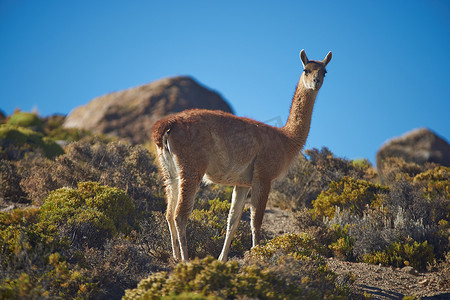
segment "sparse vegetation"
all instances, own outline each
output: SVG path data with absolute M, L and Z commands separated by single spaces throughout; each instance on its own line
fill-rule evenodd
M 413 241 L 415 242 L 395 242 L 382 251 L 376 251 L 371 254 L 363 255 L 363 261 L 375 264 L 391 265 L 397 267 L 401 267 L 409 265 L 420 271 L 425 271 L 428 264 L 431 264 L 434 260 L 433 247 L 426 242 L 428 241 L 420 242 Z
M 41 298 L 118 299 L 126 293 L 125 298 L 138 297 L 152 299 L 171 297 L 175 299 L 220 299 L 224 298 L 295 299 L 300 295 L 306 299 L 347 299 L 352 276 L 338 277 L 327 269 L 326 257 L 334 257 L 340 260 L 372 263 L 396 267 L 410 266 L 419 271 L 436 270 L 440 271 L 439 287 L 448 286 L 450 247 L 450 168 L 431 164 L 422 166 L 405 162 L 396 158 L 386 159 L 383 176 L 379 179 L 376 172 L 366 160 L 351 161 L 336 157 L 327 148 L 308 150 L 296 160 L 285 179 L 274 183 L 270 200 L 273 205 L 293 211 L 298 220 L 300 232 L 276 236 L 252 250 L 248 208 L 245 212 L 232 244 L 228 263 L 220 263 L 209 256 L 218 257 L 223 244 L 232 188 L 213 185 L 201 186 L 188 227 L 189 251 L 192 262 L 177 265 L 172 259 L 169 233 L 165 218 L 164 192 L 152 152 L 140 146 L 94 136 L 86 132 L 61 128 L 63 117 L 40 118 L 34 114 L 16 113 L 14 117 L 6 118 L 0 126 L 0 239 L 0 299 Z M 63 149 L 54 140 L 70 141 Z
M 51 192 L 49 196 L 41 207 L 41 223 L 50 232 L 57 231 L 69 240 L 72 245 L 80 247 L 88 246 L 91 247 L 101 247 L 106 240 L 118 235 L 120 233 L 125 234 L 129 234 L 135 225 L 137 216 L 134 203 L 125 192 L 116 188 L 101 185 L 95 182 L 83 182 L 78 184 L 78 189 L 62 188 Z
M 335 276 L 323 266 L 310 262 L 302 262 L 286 258 L 280 258 L 279 263 L 284 267 L 277 267 L 269 265 L 246 264 L 240 265 L 235 261 L 224 263 L 218 261 L 211 257 L 200 260 L 197 259 L 186 263 L 179 264 L 170 272 L 157 273 L 140 282 L 137 288 L 133 290 L 127 290 L 124 299 L 161 299 L 165 296 L 171 296 L 178 300 L 187 295 L 194 295 L 200 299 L 234 299 L 238 298 L 265 299 L 345 299 L 345 293 L 334 285 Z M 298 272 L 289 272 L 290 268 Z
M 271 203 L 276 206 L 283 208 L 292 209 L 311 208 L 311 203 L 322 191 L 326 190 L 331 182 L 337 182 L 346 176 L 357 179 L 366 180 L 372 182 L 377 178 L 376 172 L 367 160 L 350 161 L 346 159 L 335 157 L 330 150 L 325 147 L 320 150 L 316 149 L 306 150 L 304 154 L 300 154 L 290 167 L 287 174 L 282 180 L 278 180 L 273 183 L 270 198 Z
M 7 124 L 0 124 L 0 154 L 2 158 L 10 160 L 19 160 L 23 158 L 26 153 L 37 151 L 41 151 L 46 157 L 51 158 L 62 154 L 63 152 L 62 148 L 51 139 L 45 136 L 41 133 L 28 128 Z
M 42 132 L 43 130 L 43 122 L 41 118 L 35 113 L 17 111 L 8 119 L 7 124 L 22 127 L 29 128 L 35 131 Z
M 338 182 L 331 182 L 328 190 L 321 193 L 312 203 L 315 216 L 333 218 L 335 213 L 336 207 L 343 211 L 348 211 L 354 215 L 361 216 L 366 206 L 373 207 L 381 207 L 385 201 L 384 196 L 387 192 L 389 188 L 362 180 L 358 180 L 351 177 L 344 177 Z
M 228 198 L 222 197 L 210 200 L 206 203 L 204 203 L 198 208 L 194 210 L 191 216 L 191 222 L 188 228 L 189 250 L 192 258 L 197 257 L 202 258 L 211 255 L 218 257 L 222 248 L 225 237 L 228 214 L 231 205 Z M 233 239 L 230 251 L 230 255 L 235 256 L 242 257 L 245 251 L 251 247 L 250 227 L 248 222 L 240 221 L 238 229 Z M 229 192 L 221 195 L 231 195 Z M 249 214 L 247 209 L 244 214 Z

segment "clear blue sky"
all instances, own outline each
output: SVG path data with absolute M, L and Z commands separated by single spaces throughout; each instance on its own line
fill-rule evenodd
M 71 110 L 103 94 L 135 86 L 169 76 L 190 75 L 206 86 L 219 92 L 233 107 L 237 115 L 250 117 L 262 121 L 278 118 L 284 123 L 287 119 L 291 99 L 302 69 L 298 54 L 303 47 L 310 59 L 322 60 L 328 51 L 333 51 L 333 58 L 328 67 L 328 73 L 315 105 L 311 129 L 306 148 L 327 146 L 336 154 L 350 159 L 364 157 L 374 162 L 376 150 L 388 139 L 418 127 L 428 127 L 448 140 L 450 136 L 450 0 L 399 1 L 129 1 L 34 1 L 0 0 L 0 109 L 10 115 L 16 107 L 27 112 L 35 108 L 43 117 L 55 113 L 68 114 Z

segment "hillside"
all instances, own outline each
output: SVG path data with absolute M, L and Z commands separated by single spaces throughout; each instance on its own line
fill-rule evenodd
M 274 182 L 263 224 L 263 244 L 252 249 L 248 208 L 244 213 L 231 248 L 230 261 L 225 264 L 213 259 L 219 255 L 224 239 L 232 188 L 215 185 L 201 185 L 188 228 L 189 252 L 191 262 L 184 264 L 172 260 L 168 228 L 165 219 L 165 196 L 152 149 L 78 129 L 61 127 L 66 118 L 59 116 L 41 118 L 35 114 L 18 112 L 0 125 L 0 299 L 39 299 L 70 298 L 93 299 L 134 299 L 138 296 L 153 299 L 171 295 L 175 299 L 400 299 L 448 299 L 450 292 L 450 168 L 434 163 L 417 164 L 398 157 L 384 159 L 384 177 L 382 183 L 377 172 L 367 160 L 350 161 L 336 156 L 326 148 L 306 150 L 298 156 L 284 179 Z

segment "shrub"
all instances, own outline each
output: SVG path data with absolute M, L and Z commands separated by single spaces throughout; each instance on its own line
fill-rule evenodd
M 38 227 L 40 213 L 39 209 L 32 208 L 26 209 L 17 209 L 7 212 L 0 212 L 0 261 L 2 267 L 6 267 L 11 264 L 24 268 L 30 264 L 42 265 L 41 256 L 42 252 L 46 253 L 49 249 L 43 249 L 38 245 L 47 245 L 53 247 L 55 246 L 53 238 L 44 234 Z
M 388 157 L 382 161 L 379 168 L 380 178 L 382 183 L 387 185 L 391 185 L 400 180 L 410 180 L 419 173 L 423 172 L 432 167 L 432 164 L 428 164 L 424 166 L 419 165 L 413 162 L 407 162 L 403 159 L 399 157 Z
M 20 162 L 22 174 L 21 186 L 35 204 L 39 205 L 43 198 L 47 197 L 49 192 L 58 188 L 67 187 L 75 188 L 79 182 L 88 181 L 96 181 L 106 185 L 124 190 L 131 198 L 135 199 L 138 211 L 161 210 L 165 209 L 164 196 L 157 169 L 153 161 L 154 157 L 141 146 L 134 146 L 121 142 L 113 142 L 106 144 L 102 140 L 95 138 L 88 138 L 72 143 L 66 147 L 66 153 L 52 161 L 44 159 L 38 156 L 31 157 Z
M 41 208 L 41 220 L 51 232 L 58 230 L 71 239 L 71 243 L 77 245 L 102 246 L 106 238 L 112 237 L 120 233 L 128 234 L 135 224 L 135 209 L 133 201 L 122 191 L 116 188 L 107 187 L 94 182 L 78 183 L 78 189 L 64 188 L 53 191 L 45 201 Z
M 415 242 L 396 242 L 389 246 L 384 251 L 377 251 L 371 254 L 363 255 L 363 261 L 375 264 L 391 265 L 397 267 L 402 267 L 406 265 L 410 265 L 420 271 L 425 271 L 428 264 L 432 263 L 434 259 L 433 247 L 426 242 L 428 241 L 420 242 L 413 241 Z
M 116 237 L 107 241 L 102 249 L 96 248 L 88 248 L 83 251 L 82 255 L 78 260 L 78 265 L 84 266 L 88 270 L 93 282 L 96 283 L 97 288 L 96 299 L 119 299 L 124 295 L 125 289 L 135 288 L 139 281 L 147 277 L 153 272 L 167 270 L 167 264 L 159 264 L 151 254 L 139 248 L 139 244 L 132 239 L 119 237 Z
M 65 261 L 57 252 L 49 256 L 47 266 L 41 269 L 39 274 L 32 274 L 37 272 L 21 273 L 17 278 L 6 278 L 0 281 L 0 298 L 5 299 L 31 299 L 62 298 L 85 299 L 96 292 L 96 284 L 92 282 L 86 274 L 86 270 L 75 267 Z
M 325 147 L 320 150 L 316 149 L 306 150 L 304 155 L 300 155 L 296 158 L 283 179 L 275 181 L 272 185 L 272 190 L 269 198 L 272 204 L 281 208 L 296 209 L 300 209 L 306 207 L 311 207 L 311 203 L 322 191 L 327 189 L 329 185 L 332 181 L 339 181 L 345 176 L 353 177 L 357 179 L 361 179 L 373 181 L 376 177 L 375 171 L 367 160 L 361 160 L 353 162 L 343 158 L 335 157 L 331 151 Z
M 350 177 L 345 177 L 338 182 L 331 182 L 328 190 L 321 193 L 313 203 L 313 211 L 316 216 L 333 218 L 337 206 L 343 210 L 349 210 L 352 214 L 361 215 L 366 206 L 379 207 L 383 205 L 388 188 L 380 185 L 361 180 L 357 180 Z
M 0 209 L 4 206 L 6 206 L 10 203 L 17 203 L 21 202 L 25 203 L 28 202 L 25 194 L 20 186 L 20 182 L 21 178 L 18 173 L 17 168 L 13 163 L 7 160 L 0 159 Z
M 123 299 L 161 299 L 165 296 L 190 295 L 194 294 L 205 298 L 210 297 L 224 299 L 246 298 L 259 299 L 287 299 L 291 298 L 302 299 L 321 299 L 325 297 L 337 299 L 336 292 L 332 284 L 334 279 L 329 272 L 322 269 L 315 272 L 311 270 L 303 276 L 303 280 L 292 283 L 282 275 L 283 271 L 268 268 L 264 268 L 253 265 L 247 266 L 241 266 L 235 261 L 223 263 L 209 257 L 201 260 L 197 259 L 187 263 L 178 264 L 171 273 L 163 272 L 157 273 L 141 281 L 135 290 L 127 290 Z M 319 284 L 328 288 L 319 289 Z
M 205 203 L 206 198 L 200 201 L 200 207 L 193 210 L 188 225 L 187 233 L 189 242 L 188 244 L 190 257 L 204 257 L 208 255 L 218 256 L 222 249 L 226 233 L 228 215 L 231 204 L 227 199 L 221 200 L 220 198 L 216 198 Z M 249 222 L 246 222 L 241 219 L 238 228 L 234 235 L 230 250 L 229 256 L 243 256 L 245 250 L 251 248 L 251 239 Z M 245 214 L 248 214 L 248 210 L 245 210 Z
M 251 249 L 250 254 L 253 257 L 263 260 L 270 260 L 282 256 L 288 255 L 293 257 L 296 259 L 307 260 L 311 259 L 316 260 L 321 260 L 319 253 L 323 254 L 325 250 L 320 245 L 316 243 L 315 239 L 307 234 L 302 233 L 300 234 L 287 234 L 273 238 L 264 245 L 259 245 Z
M 333 253 L 337 257 L 341 259 L 351 260 L 353 259 L 353 255 L 354 239 L 349 235 L 349 231 L 350 225 L 346 224 L 343 228 L 338 224 L 334 224 L 331 226 L 332 238 L 328 247 Z
M 321 187 L 319 183 L 320 179 L 320 174 L 306 157 L 301 154 L 294 160 L 285 177 L 281 180 L 277 180 L 273 182 L 271 191 L 269 198 L 270 203 L 275 206 L 286 209 L 300 209 L 303 207 L 311 207 L 311 200 L 315 198 L 321 192 Z
M 35 113 L 22 112 L 18 111 L 19 112 L 16 112 L 11 116 L 7 122 L 7 124 L 17 126 L 29 128 L 35 131 L 39 131 L 42 132 L 43 130 L 43 121 L 39 118 L 37 114 Z
M 333 153 L 327 148 L 323 147 L 320 151 L 317 149 L 306 150 L 305 152 L 310 161 L 315 168 L 321 175 L 322 185 L 323 189 L 327 187 L 330 182 L 339 180 L 346 176 L 361 180 L 374 181 L 377 176 L 369 161 L 365 160 L 351 161 L 344 158 L 335 157 Z
M 55 172 L 55 162 L 38 154 L 36 155 L 31 155 L 17 162 L 17 166 L 18 172 L 21 178 L 20 181 L 20 186 L 28 199 L 35 205 L 40 206 L 45 198 L 48 197 L 50 191 L 51 191 L 63 186 L 58 186 L 56 181 L 60 180 L 51 175 Z
M 41 133 L 28 128 L 7 124 L 0 124 L 0 147 L 2 150 L 4 157 L 11 160 L 18 160 L 22 158 L 24 154 L 38 150 L 42 151 L 46 157 L 53 158 L 64 153 L 63 149 L 51 139 L 46 137 Z
M 395 182 L 391 187 L 389 196 L 390 200 L 390 204 L 393 208 L 398 207 L 402 208 L 409 217 L 415 220 L 423 220 L 425 225 L 429 225 L 436 226 L 440 220 L 445 220 L 450 221 L 450 168 L 441 166 L 418 174 L 409 180 L 401 179 Z
M 413 182 L 416 186 L 422 187 L 423 193 L 425 198 L 432 201 L 438 198 L 450 199 L 450 167 L 439 166 L 437 167 L 426 171 L 419 174 L 414 177 Z M 448 202 L 448 206 L 446 210 L 448 215 L 447 216 L 449 222 L 450 220 L 450 202 Z
M 89 137 L 93 135 L 92 133 L 84 129 L 72 128 L 64 128 L 63 125 L 65 117 L 61 115 L 52 115 L 43 119 L 43 130 L 46 136 L 54 140 L 71 142 L 78 141 L 85 137 Z
M 156 210 L 155 212 L 151 212 L 139 222 L 138 230 L 134 233 L 133 238 L 140 249 L 145 253 L 147 253 L 157 260 L 163 263 L 167 263 L 172 256 L 172 253 L 170 235 L 165 216 L 162 212 Z
M 40 210 L 36 208 L 18 209 L 7 212 L 0 212 L 0 299 L 20 299 L 27 297 L 32 299 L 56 296 L 64 298 L 85 297 L 95 290 L 95 286 L 86 275 L 86 270 L 70 264 L 62 257 L 54 251 L 66 249 L 66 245 L 60 242 L 57 237 L 48 233 L 40 224 Z

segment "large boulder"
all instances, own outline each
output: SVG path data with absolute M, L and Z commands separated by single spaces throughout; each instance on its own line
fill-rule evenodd
M 224 99 L 217 93 L 202 86 L 190 77 L 181 76 L 158 80 L 151 83 L 122 91 L 111 93 L 94 99 L 84 106 L 74 109 L 67 117 L 63 125 L 67 128 L 77 127 L 95 132 L 119 137 L 134 143 L 142 143 L 150 140 L 150 133 L 152 125 L 159 119 L 167 115 L 179 112 L 187 109 L 198 108 L 218 110 L 232 113 L 232 109 Z
M 447 141 L 430 130 L 425 128 L 419 128 L 407 133 L 400 137 L 394 138 L 385 143 L 379 150 L 376 157 L 378 171 L 382 173 L 383 169 L 383 162 L 386 158 L 393 157 L 397 157 L 401 158 L 407 162 L 413 162 L 420 165 L 423 165 L 428 162 L 440 164 L 446 166 L 450 166 L 450 146 Z

